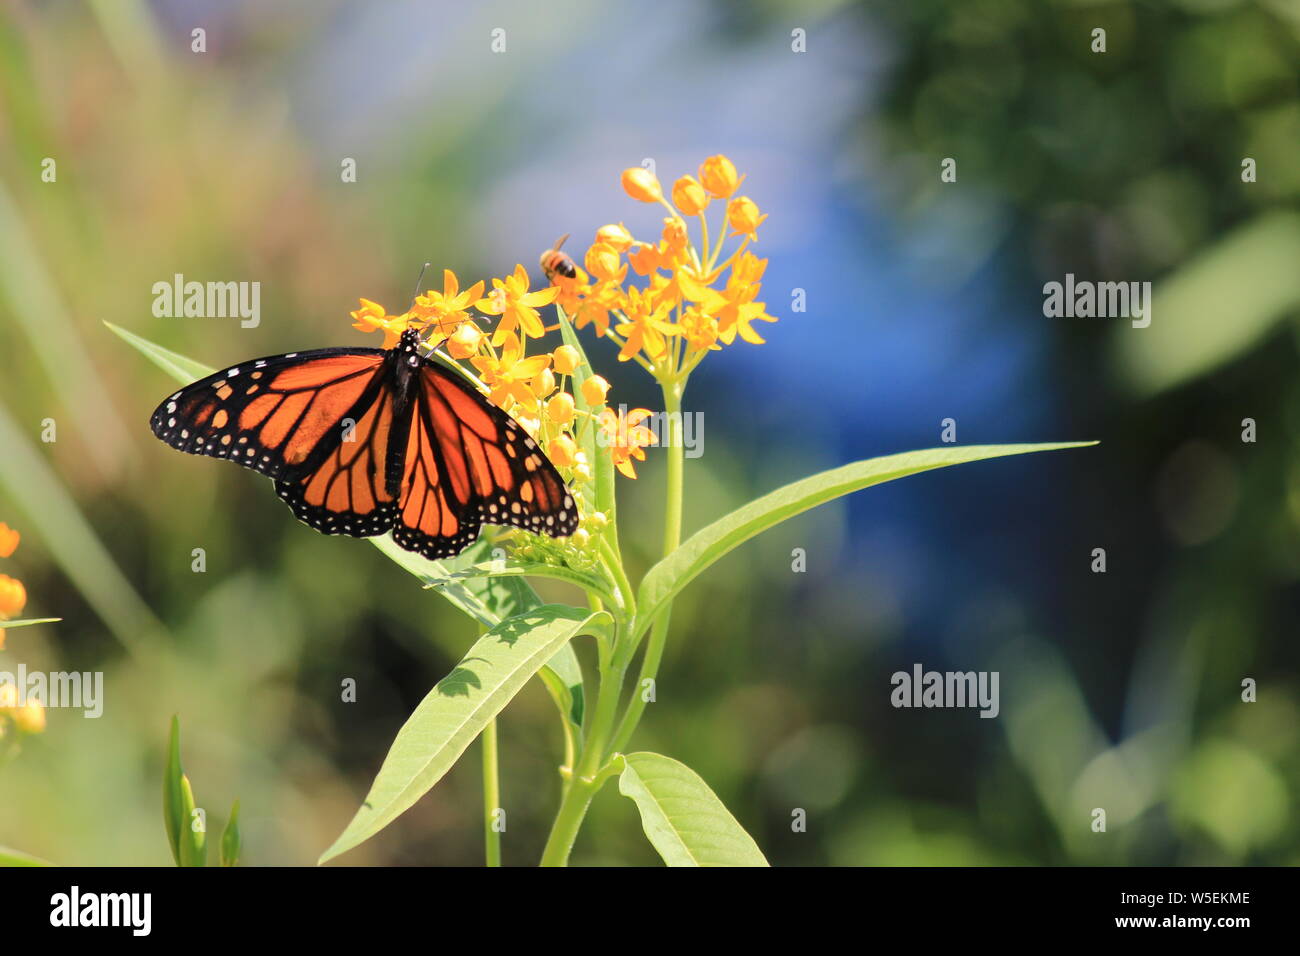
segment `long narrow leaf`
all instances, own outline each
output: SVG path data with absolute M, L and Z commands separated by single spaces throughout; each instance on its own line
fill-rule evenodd
M 654 619 L 665 604 L 673 599 L 691 580 L 738 545 L 777 524 L 814 507 L 858 490 L 933 469 L 1012 455 L 1089 446 L 1096 442 L 962 446 L 914 451 L 856 462 L 796 481 L 751 502 L 700 530 L 649 570 L 639 588 L 637 622 L 632 634 L 640 634 Z

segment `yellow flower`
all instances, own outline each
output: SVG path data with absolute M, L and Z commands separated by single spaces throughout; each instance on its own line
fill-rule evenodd
M 620 324 L 618 330 L 625 340 L 618 355 L 619 361 L 627 361 L 639 351 L 644 351 L 652 360 L 662 355 L 666 346 L 666 337 L 676 334 L 676 328 L 667 318 L 672 305 L 669 301 L 656 300 L 649 294 L 633 288 L 628 290 L 624 310 L 627 321 Z
M 11 557 L 17 548 L 20 541 L 20 534 L 5 523 L 0 522 L 0 558 L 6 558 Z
M 602 336 L 607 332 L 609 325 L 610 311 L 621 307 L 623 296 L 622 289 L 618 281 L 605 281 L 593 285 L 573 316 L 576 327 L 580 329 L 593 322 L 598 336 Z
M 385 308 L 376 303 L 361 297 L 361 308 L 351 313 L 354 322 L 353 327 L 364 332 L 383 331 L 385 335 L 383 348 L 391 348 L 397 343 L 401 335 L 409 326 L 413 317 L 410 312 L 399 316 L 387 314 Z
M 42 732 L 46 725 L 45 709 L 39 701 L 29 699 L 24 705 L 9 713 L 19 731 L 28 734 L 34 734 Z
M 458 359 L 466 359 L 477 353 L 483 338 L 483 333 L 471 322 L 464 322 L 447 341 L 447 350 L 452 357 Z
M 536 397 L 528 384 L 546 368 L 550 361 L 550 356 L 542 354 L 524 358 L 522 345 L 518 337 L 511 333 L 505 333 L 500 356 L 475 356 L 471 361 L 490 390 L 491 400 L 500 407 L 508 409 L 513 402 L 529 409 L 536 408 Z
M 743 180 L 744 176 L 738 177 L 735 167 L 727 157 L 719 154 L 706 159 L 699 169 L 699 179 L 705 189 L 716 198 L 726 198 L 732 195 Z
M 457 276 L 450 270 L 444 270 L 444 287 L 442 292 L 431 290 L 416 298 L 413 313 L 426 323 L 437 327 L 431 343 L 435 345 L 454 331 L 463 322 L 470 321 L 471 317 L 465 310 L 482 296 L 484 283 L 480 280 L 464 292 L 460 291 Z
M 599 417 L 601 432 L 598 438 L 600 444 L 609 449 L 612 460 L 618 470 L 627 477 L 635 479 L 636 475 L 633 460 L 645 460 L 644 447 L 656 443 L 657 439 L 654 433 L 640 423 L 653 415 L 648 409 L 638 408 L 619 414 L 608 408 Z
M 560 435 L 551 440 L 548 446 L 548 457 L 557 467 L 568 467 L 574 464 L 577 449 L 573 439 L 566 435 Z
M 582 384 L 581 389 L 582 394 L 588 406 L 594 407 L 604 404 L 610 387 L 609 382 L 599 375 L 593 375 L 585 380 Z
M 557 374 L 564 375 L 570 375 L 576 370 L 581 360 L 580 355 L 576 349 L 568 345 L 561 345 L 552 352 L 552 366 Z
M 686 174 L 675 181 L 672 191 L 672 202 L 685 215 L 698 215 L 706 209 L 710 202 L 710 198 L 707 192 L 695 177 Z
M 717 320 L 704 313 L 698 306 L 692 306 L 683 312 L 679 325 L 680 333 L 694 351 L 721 349 L 716 343 L 718 336 Z
M 731 235 L 746 235 L 752 239 L 757 239 L 756 230 L 761 223 L 767 218 L 766 214 L 761 215 L 758 207 L 750 198 L 742 196 L 730 201 L 727 208 L 727 220 L 733 231 Z
M 624 225 L 620 223 L 603 225 L 596 233 L 596 243 L 608 245 L 620 254 L 626 251 L 633 243 L 633 238 Z
M 551 421 L 559 425 L 566 425 L 573 420 L 575 412 L 575 400 L 571 394 L 561 391 L 552 398 L 546 405 L 546 412 Z
M 689 245 L 689 236 L 683 221 L 676 217 L 665 217 L 664 222 L 664 228 L 662 234 L 662 240 L 667 250 L 673 253 L 675 257 L 679 258 Z
M 492 338 L 493 346 L 500 346 L 508 335 L 518 330 L 525 337 L 539 338 L 544 335 L 545 329 L 536 308 L 552 303 L 558 294 L 557 288 L 553 286 L 537 291 L 529 291 L 529 278 L 523 266 L 517 265 L 513 274 L 503 279 L 492 279 L 493 291 L 486 297 L 475 303 L 475 307 L 486 314 L 502 316 Z
M 737 336 L 752 344 L 763 344 L 765 340 L 752 328 L 752 321 L 776 322 L 776 318 L 766 313 L 764 303 L 754 301 L 760 289 L 760 281 L 768 262 L 746 251 L 732 268 L 732 273 L 723 292 L 712 289 L 701 303 L 702 310 L 718 322 L 718 339 L 729 346 Z
M 16 616 L 25 606 L 27 598 L 25 588 L 22 582 L 5 574 L 0 574 L 0 620 L 7 620 Z M 4 629 L 0 629 L 1 635 Z
M 621 182 L 624 189 L 633 199 L 648 203 L 659 202 L 663 197 L 661 186 L 656 176 L 648 170 L 640 166 L 628 168 L 624 170 L 621 177 Z
M 584 265 L 587 271 L 598 279 L 605 280 L 621 281 L 626 274 L 626 267 L 620 268 L 620 252 L 612 246 L 602 242 L 597 242 L 588 249 L 584 261 Z

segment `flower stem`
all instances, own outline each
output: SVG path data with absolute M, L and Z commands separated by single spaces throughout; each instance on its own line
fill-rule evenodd
M 494 827 L 494 817 L 500 807 L 500 794 L 498 752 L 497 721 L 494 719 L 489 721 L 482 733 L 483 785 L 484 816 L 485 856 L 486 867 L 497 867 L 501 866 L 501 847 L 500 834 Z

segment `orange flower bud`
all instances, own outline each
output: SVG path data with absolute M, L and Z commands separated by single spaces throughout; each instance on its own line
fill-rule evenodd
M 618 274 L 620 267 L 620 259 L 619 252 L 611 246 L 601 242 L 597 242 L 589 248 L 586 254 L 584 264 L 587 271 L 599 279 L 606 280 L 614 278 Z
M 610 387 L 608 382 L 602 376 L 591 376 L 583 382 L 581 388 L 583 396 L 588 405 L 593 407 L 603 404 Z
M 544 398 L 556 389 L 556 384 L 555 376 L 550 368 L 545 368 L 533 379 L 532 388 L 533 393 L 540 398 Z
M 748 197 L 741 196 L 730 201 L 727 208 L 728 223 L 734 231 L 733 234 L 753 236 L 758 226 L 768 217 L 764 214 L 760 215 L 759 207 Z
M 46 727 L 46 719 L 43 705 L 35 700 L 28 700 L 23 706 L 10 713 L 19 731 L 28 734 L 40 733 Z
M 681 219 L 674 217 L 665 217 L 662 238 L 668 248 L 674 252 L 679 252 L 685 249 L 689 240 L 688 234 L 684 223 Z
M 562 375 L 572 374 L 577 368 L 581 361 L 581 356 L 576 349 L 568 345 L 561 345 L 555 349 L 552 355 L 552 362 L 555 372 Z
M 457 359 L 466 359 L 476 354 L 484 334 L 471 323 L 467 322 L 461 324 L 447 341 L 447 349 L 450 355 Z
M 20 539 L 20 534 L 5 523 L 0 522 L 0 557 L 5 558 L 12 556 L 18 546 Z
M 629 254 L 628 259 L 633 269 L 638 275 L 645 276 L 662 267 L 662 260 L 655 245 L 639 242 Z
M 572 395 L 563 391 L 556 394 L 547 404 L 546 409 L 548 417 L 556 424 L 565 425 L 572 421 L 575 413 L 575 401 Z
M 697 215 L 706 209 L 710 201 L 710 197 L 703 187 L 695 177 L 687 175 L 677 179 L 673 186 L 672 193 L 672 200 L 675 206 L 685 215 Z
M 573 464 L 577 449 L 573 439 L 566 435 L 559 435 L 548 444 L 548 456 L 557 467 L 567 467 Z
M 648 170 L 640 166 L 628 168 L 624 170 L 621 177 L 621 182 L 624 189 L 633 199 L 644 202 L 659 202 L 662 198 L 662 189 L 656 176 Z
M 632 236 L 622 223 L 617 224 L 607 224 L 596 231 L 596 242 L 610 246 L 619 253 L 625 252 L 634 241 Z
M 745 177 L 738 177 L 735 167 L 727 157 L 719 154 L 706 159 L 699 169 L 699 178 L 704 188 L 716 198 L 726 198 L 733 194 Z
M 0 573 L 0 620 L 5 620 L 13 617 L 22 610 L 26 602 L 26 593 L 25 588 L 21 581 Z

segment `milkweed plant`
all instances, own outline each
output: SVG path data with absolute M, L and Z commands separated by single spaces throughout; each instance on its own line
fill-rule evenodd
M 460 371 L 538 441 L 574 491 L 582 519 L 575 534 L 559 540 L 521 530 L 492 529 L 457 557 L 433 562 L 398 548 L 389 537 L 371 539 L 384 553 L 477 623 L 483 632 L 457 665 L 435 685 L 399 730 L 361 807 L 319 861 L 332 860 L 381 831 L 437 784 L 477 738 L 482 740 L 486 861 L 500 864 L 499 781 L 495 718 L 532 678 L 540 681 L 554 701 L 564 749 L 557 757 L 557 806 L 540 864 L 566 865 L 594 795 L 613 780 L 638 810 L 646 837 L 668 865 L 767 865 L 760 848 L 699 775 L 670 755 L 631 750 L 670 636 L 674 600 L 686 586 L 732 549 L 783 520 L 859 489 L 941 467 L 1086 443 L 1024 444 L 935 448 L 858 461 L 785 485 L 716 520 L 683 540 L 682 505 L 686 486 L 682 410 L 687 383 L 711 354 L 764 343 L 759 327 L 777 321 L 758 296 L 767 262 L 753 251 L 766 216 L 754 200 L 738 193 L 744 180 L 728 157 L 715 154 L 665 192 L 654 172 L 638 166 L 622 171 L 621 186 L 632 200 L 663 208 L 663 228 L 657 239 L 636 236 L 622 223 L 602 226 L 578 263 L 556 249 L 545 253 L 537 289 L 522 264 L 505 276 L 464 286 L 452 271 L 398 315 L 365 298 L 351 315 L 358 330 L 381 333 L 390 348 L 407 328 L 420 328 L 426 350 Z M 618 478 L 635 479 L 649 449 L 665 460 L 661 558 L 634 582 L 622 558 Z M 582 341 L 591 336 L 610 339 L 618 348 L 617 361 L 634 363 L 654 380 L 662 397 L 661 411 L 611 405 L 609 383 L 592 368 Z M 123 330 L 113 329 L 184 383 L 212 371 Z M 528 578 L 558 579 L 580 588 L 586 604 L 542 603 Z M 184 786 L 168 784 L 169 820 L 184 819 Z M 595 667 L 585 667 L 571 645 L 581 639 L 594 643 Z M 547 351 L 539 346 L 557 332 L 559 344 Z M 173 852 L 181 858 L 170 822 Z

